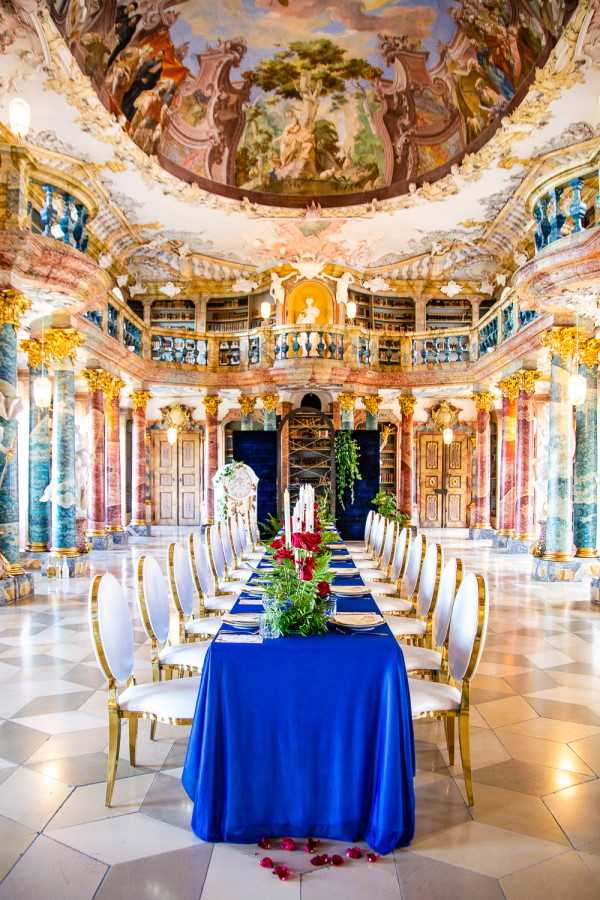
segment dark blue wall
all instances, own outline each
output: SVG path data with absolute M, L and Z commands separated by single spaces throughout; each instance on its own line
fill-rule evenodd
M 346 509 L 342 509 L 341 504 L 337 500 L 336 511 L 336 518 L 338 530 L 343 538 L 347 540 L 360 540 L 364 535 L 364 526 L 366 517 L 371 507 L 371 501 L 379 489 L 380 465 L 380 454 L 379 450 L 380 438 L 378 431 L 356 430 L 351 433 L 359 447 L 359 463 L 362 479 L 354 483 L 355 502 L 351 505 L 349 495 L 344 499 Z
M 258 487 L 257 504 L 258 522 L 264 522 L 269 514 L 277 516 L 277 459 L 278 433 L 274 431 L 233 431 L 233 457 L 235 461 L 243 462 L 252 468 L 259 479 Z

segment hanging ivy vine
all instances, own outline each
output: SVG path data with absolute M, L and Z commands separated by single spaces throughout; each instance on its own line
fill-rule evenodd
M 355 482 L 362 479 L 359 463 L 360 456 L 358 443 L 352 436 L 351 431 L 342 430 L 336 433 L 335 441 L 336 479 L 337 496 L 342 509 L 345 509 L 344 498 L 348 490 L 350 497 L 350 502 L 353 503 L 355 498 L 354 492 Z

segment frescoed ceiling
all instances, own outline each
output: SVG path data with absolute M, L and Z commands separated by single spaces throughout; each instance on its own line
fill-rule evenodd
M 538 66 L 544 63 L 573 11 L 574 0 L 294 0 L 171 0 L 101 3 L 96 0 L 48 0 L 51 13 L 68 46 L 106 108 L 117 117 L 136 144 L 179 178 L 226 196 L 249 198 L 252 202 L 300 206 L 315 198 L 321 206 L 344 205 L 406 193 L 411 185 L 442 179 L 454 164 L 486 143 L 502 120 L 523 98 Z

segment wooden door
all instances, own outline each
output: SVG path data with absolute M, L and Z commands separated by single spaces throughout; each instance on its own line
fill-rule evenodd
M 467 434 L 455 432 L 453 441 L 445 449 L 445 484 L 446 492 L 444 496 L 445 505 L 444 526 L 449 527 L 466 527 L 468 522 L 467 507 L 470 500 L 468 493 L 470 439 Z
M 154 472 L 153 487 L 153 500 L 154 520 L 156 524 L 167 525 L 178 525 L 178 466 L 177 445 L 172 445 L 168 443 L 166 431 L 155 431 L 154 436 L 153 468 Z
M 419 435 L 419 519 L 421 527 L 443 527 L 443 475 L 444 448 L 441 433 L 432 432 Z
M 196 525 L 201 523 L 201 475 L 202 467 L 200 434 L 196 432 L 180 433 L 178 444 L 179 482 L 178 525 Z

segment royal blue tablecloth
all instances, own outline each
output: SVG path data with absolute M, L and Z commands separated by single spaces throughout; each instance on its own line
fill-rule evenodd
M 414 743 L 407 678 L 401 648 L 385 626 L 383 637 L 335 633 L 313 637 L 290 636 L 254 644 L 211 643 L 206 656 L 182 779 L 186 791 L 194 803 L 191 827 L 202 840 L 213 842 L 255 843 L 263 836 L 321 837 L 352 842 L 362 839 L 382 855 L 410 843 L 414 833 Z M 351 598 L 337 599 L 340 611 L 377 611 L 373 598 Z M 349 574 L 335 576 L 334 584 L 360 584 Z M 239 611 L 262 611 L 262 607 L 243 605 Z

